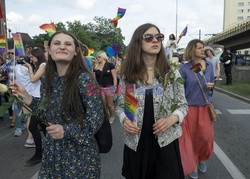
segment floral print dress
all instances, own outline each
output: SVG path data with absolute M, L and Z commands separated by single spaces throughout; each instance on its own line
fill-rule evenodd
M 82 128 L 77 120 L 71 116 L 68 117 L 66 122 L 59 120 L 60 110 L 64 88 L 63 83 L 64 77 L 55 76 L 53 83 L 53 89 L 51 95 L 51 99 L 42 114 L 48 122 L 62 125 L 64 129 L 64 138 L 59 140 L 55 140 L 49 135 L 47 135 L 45 143 L 41 168 L 39 174 L 39 178 L 81 178 L 92 179 L 100 178 L 100 158 L 98 146 L 94 135 L 102 125 L 104 115 L 102 107 L 101 98 L 99 95 L 88 95 L 87 90 L 87 85 L 95 83 L 93 79 L 89 73 L 83 72 L 79 77 L 79 92 L 81 96 L 79 99 L 85 107 L 86 112 L 83 118 L 84 129 Z M 39 103 L 38 99 L 34 98 L 30 106 L 33 110 L 37 108 Z M 43 97 L 45 91 L 43 89 L 42 95 Z

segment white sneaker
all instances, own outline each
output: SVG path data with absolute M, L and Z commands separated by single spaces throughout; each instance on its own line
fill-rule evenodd
M 22 135 L 22 131 L 21 128 L 16 128 L 14 135 L 14 137 L 18 137 Z

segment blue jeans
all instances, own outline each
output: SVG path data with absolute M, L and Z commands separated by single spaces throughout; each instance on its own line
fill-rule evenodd
M 15 99 L 12 105 L 13 110 L 15 111 L 16 123 L 16 128 L 18 128 L 22 129 L 22 123 L 21 118 L 17 115 L 19 115 L 20 111 L 19 107 L 18 107 L 16 99 Z

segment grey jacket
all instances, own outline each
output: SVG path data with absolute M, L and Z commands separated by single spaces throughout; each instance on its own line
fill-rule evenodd
M 175 124 L 165 131 L 165 132 L 158 136 L 158 142 L 160 147 L 163 147 L 169 144 L 173 141 L 181 136 L 182 134 L 181 126 L 180 125 L 184 118 L 187 113 L 187 104 L 184 91 L 184 85 L 178 83 L 172 84 L 168 84 L 167 88 L 164 92 L 163 85 L 159 83 L 159 82 L 155 77 L 153 80 L 153 98 L 154 112 L 155 116 L 154 119 L 156 122 L 159 110 L 159 109 L 163 95 L 164 94 L 163 106 L 167 110 L 167 114 L 161 114 L 161 117 L 168 116 L 174 114 L 178 116 L 179 122 Z M 139 102 L 134 118 L 137 123 L 137 126 L 141 129 L 143 124 L 143 118 L 145 98 L 145 94 L 146 86 L 141 83 L 137 83 L 137 86 L 135 92 L 135 96 L 139 101 Z M 122 125 L 123 120 L 126 116 L 124 112 L 124 104 L 125 84 L 124 80 L 120 80 L 119 90 L 120 94 L 118 94 L 117 102 L 115 111 L 120 120 Z M 127 133 L 124 129 L 123 139 L 125 144 L 130 148 L 136 152 L 141 132 L 141 130 L 138 134 L 134 135 Z M 174 99 L 177 107 L 172 114 L 171 109 L 171 105 Z M 175 78 L 182 77 L 177 69 L 175 72 Z

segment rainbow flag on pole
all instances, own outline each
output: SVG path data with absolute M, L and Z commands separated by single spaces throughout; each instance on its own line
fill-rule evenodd
M 131 85 L 127 85 L 129 86 L 126 86 L 125 94 L 124 105 L 124 112 L 128 119 L 132 121 L 134 121 L 134 117 L 136 110 L 137 110 L 139 101 L 138 100 L 134 95 L 134 90 L 132 90 Z
M 0 52 L 2 53 L 6 53 L 6 43 L 7 45 L 6 36 L 4 35 L 0 35 Z
M 25 56 L 25 53 L 23 44 L 22 40 L 21 35 L 20 33 L 12 33 L 12 35 L 14 42 L 15 52 L 15 56 Z
M 126 9 L 120 8 L 118 8 L 117 16 L 110 21 L 110 23 L 113 23 L 115 28 L 116 26 L 117 28 L 118 20 L 120 19 L 125 15 Z
M 47 32 L 50 37 L 56 32 L 56 28 L 53 22 L 49 24 L 42 24 L 40 27 L 39 25 L 40 29 L 41 29 Z

